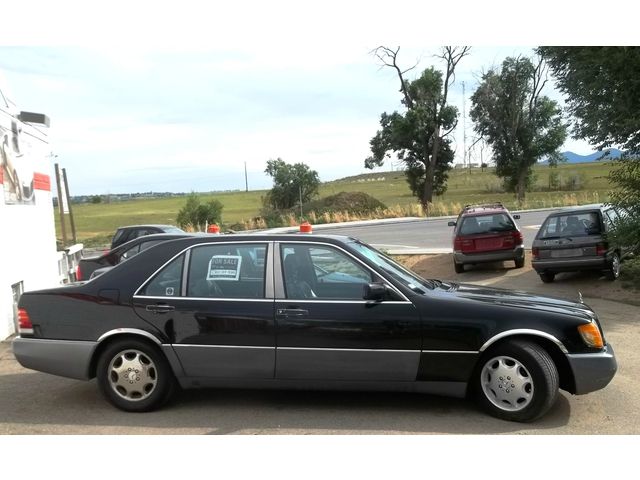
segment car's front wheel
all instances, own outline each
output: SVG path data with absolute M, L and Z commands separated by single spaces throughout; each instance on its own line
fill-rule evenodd
M 559 385 L 559 377 L 557 369 L 549 354 L 537 344 L 521 340 L 512 340 L 495 347 L 481 359 L 476 377 L 475 391 L 481 406 L 494 416 L 510 421 L 527 422 L 535 420 L 546 413 L 553 405 L 558 397 Z
M 175 379 L 168 363 L 161 351 L 146 342 L 134 339 L 119 340 L 108 346 L 101 355 L 97 364 L 97 380 L 101 391 L 108 401 L 118 408 L 127 411 L 138 412 L 149 411 L 157 408 L 166 402 L 174 391 L 175 385 Z

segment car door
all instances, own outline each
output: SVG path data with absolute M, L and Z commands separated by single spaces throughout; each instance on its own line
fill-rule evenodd
M 272 258 L 268 242 L 216 242 L 192 247 L 162 270 L 141 288 L 135 297 L 136 310 L 144 318 L 166 332 L 187 376 L 247 379 L 273 379 L 275 364 L 275 342 Z
M 419 314 L 413 304 L 397 291 L 390 288 L 387 298 L 382 301 L 368 301 L 363 299 L 364 284 L 384 281 L 365 264 L 342 248 L 327 244 L 296 242 L 277 243 L 274 249 L 276 260 L 275 272 L 276 294 L 276 340 L 277 350 L 276 379 L 379 381 L 415 381 L 420 358 L 421 339 Z

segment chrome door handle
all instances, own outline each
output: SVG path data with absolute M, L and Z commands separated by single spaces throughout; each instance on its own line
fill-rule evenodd
M 155 313 L 164 313 L 175 310 L 175 307 L 170 305 L 162 304 L 156 304 L 154 305 L 147 305 L 145 308 L 146 311 L 149 311 Z

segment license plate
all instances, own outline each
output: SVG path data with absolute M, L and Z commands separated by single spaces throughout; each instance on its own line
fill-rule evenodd
M 503 244 L 502 238 L 492 238 L 490 239 L 481 239 L 475 240 L 477 249 L 488 249 L 501 248 Z
M 565 249 L 551 250 L 551 258 L 561 258 L 581 256 L 583 252 L 582 248 L 573 248 L 571 249 Z

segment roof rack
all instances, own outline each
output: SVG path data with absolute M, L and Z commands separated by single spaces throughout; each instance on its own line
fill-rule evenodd
M 475 204 L 471 204 L 465 205 L 463 209 L 464 211 L 473 209 L 478 208 L 483 208 L 487 209 L 492 208 L 504 208 L 504 205 L 500 202 L 492 202 L 494 203 Z

